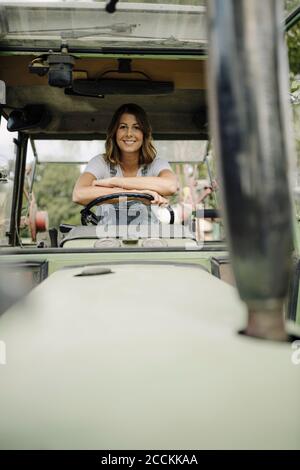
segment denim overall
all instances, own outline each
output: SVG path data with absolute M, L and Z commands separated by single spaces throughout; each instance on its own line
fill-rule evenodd
M 133 200 L 129 200 L 125 202 L 121 201 L 113 204 L 104 204 L 98 207 L 96 213 L 99 219 L 99 224 L 118 225 L 127 225 L 131 223 L 137 223 L 142 225 L 147 224 L 155 224 L 160 223 L 151 208 L 151 205 L 146 205 L 140 202 Z M 115 177 L 117 173 L 117 169 L 114 165 L 110 164 L 110 177 Z M 142 176 L 147 176 L 148 169 L 146 164 L 141 170 Z

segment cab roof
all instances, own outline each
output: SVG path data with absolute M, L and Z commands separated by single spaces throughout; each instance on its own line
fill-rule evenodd
M 7 83 L 6 105 L 21 109 L 28 105 L 43 104 L 49 119 L 43 120 L 43 125 L 23 130 L 35 138 L 58 138 L 81 139 L 104 138 L 113 111 L 124 102 L 135 102 L 144 108 L 150 116 L 155 138 L 205 139 L 207 135 L 206 94 L 205 74 L 206 44 L 205 5 L 203 0 L 195 0 L 191 6 L 185 1 L 175 4 L 172 0 L 157 4 L 150 2 L 123 2 L 117 4 L 117 10 L 113 15 L 106 12 L 104 2 L 3 2 L 0 7 L 0 79 Z M 57 57 L 66 54 L 73 58 L 72 85 L 63 87 L 49 85 L 49 72 L 43 75 L 35 73 L 37 66 L 47 63 L 50 54 Z M 85 88 L 84 94 L 73 93 L 75 81 Z M 4 108 L 6 117 L 10 116 L 11 108 Z M 102 79 L 106 87 L 104 93 L 99 83 Z M 167 92 L 163 85 L 167 83 Z M 89 93 L 96 88 L 96 92 Z

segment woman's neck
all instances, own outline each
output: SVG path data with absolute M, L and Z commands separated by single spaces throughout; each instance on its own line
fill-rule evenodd
M 131 155 L 122 155 L 120 164 L 122 168 L 123 169 L 130 172 L 135 170 L 138 169 L 139 165 L 139 154 L 135 154 Z

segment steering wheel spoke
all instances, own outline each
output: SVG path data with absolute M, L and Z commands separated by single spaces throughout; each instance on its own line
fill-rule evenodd
M 97 225 L 99 221 L 97 216 L 91 210 L 84 208 L 81 212 L 81 224 L 83 225 L 87 225 L 91 224 L 93 225 Z

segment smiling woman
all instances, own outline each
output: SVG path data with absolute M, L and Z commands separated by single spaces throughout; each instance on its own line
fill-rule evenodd
M 108 128 L 104 155 L 97 155 L 90 161 L 85 170 L 76 183 L 73 192 L 73 202 L 85 205 L 99 196 L 122 193 L 147 193 L 153 197 L 152 204 L 164 204 L 168 202 L 166 198 L 177 191 L 177 179 L 167 161 L 157 156 L 152 141 L 152 129 L 145 111 L 139 106 L 135 104 L 123 104 L 115 113 Z
M 120 0 L 114 14 L 108 14 L 105 1 L 0 1 L 0 78 L 6 85 L 6 103 L 0 106 L 1 124 L 14 123 L 18 133 L 11 136 L 12 154 L 0 138 L 0 152 L 5 159 L 0 180 L 0 295 L 0 450 L 31 450 L 96 449 L 108 459 L 99 463 L 121 463 L 118 451 L 130 466 L 132 449 L 161 449 L 146 463 L 185 463 L 184 449 L 300 450 L 300 387 L 298 333 L 300 322 L 300 215 L 291 210 L 288 165 L 293 136 L 288 134 L 288 73 L 284 53 L 280 0 Z M 33 231 L 40 226 L 37 206 L 54 214 L 49 230 L 39 233 L 36 241 L 22 235 L 20 221 L 28 216 Z M 176 173 L 181 190 L 170 201 L 170 210 L 157 207 L 177 189 Z M 115 218 L 105 219 L 103 202 L 120 199 L 120 205 L 107 204 Z M 295 54 L 300 48 L 295 23 L 290 33 Z M 47 119 L 35 122 L 36 105 L 43 106 Z M 73 198 L 78 204 L 87 204 L 79 216 L 79 206 L 68 206 L 77 177 Z M 26 170 L 30 146 L 34 155 L 30 173 Z M 295 74 L 300 75 L 300 53 L 295 58 Z M 157 212 L 158 223 L 152 224 L 147 215 Z M 85 164 L 85 172 L 79 176 L 79 165 Z M 215 178 L 221 190 L 216 193 Z

